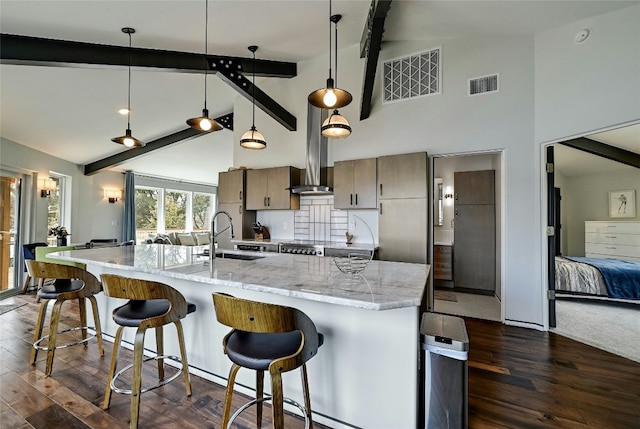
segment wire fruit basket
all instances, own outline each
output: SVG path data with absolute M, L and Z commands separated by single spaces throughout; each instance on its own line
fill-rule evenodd
M 346 256 L 337 256 L 333 258 L 334 263 L 342 273 L 349 274 L 358 274 L 364 271 L 369 266 L 374 254 L 374 250 L 368 251 L 365 250 L 351 253 Z M 366 226 L 371 236 L 372 243 L 375 243 L 373 234 L 369 226 L 359 217 L 354 215 L 354 218 L 356 218 Z
M 360 273 L 366 269 L 369 265 L 371 260 L 371 256 L 363 253 L 351 253 L 346 256 L 333 257 L 334 262 L 340 271 L 346 274 L 356 274 Z

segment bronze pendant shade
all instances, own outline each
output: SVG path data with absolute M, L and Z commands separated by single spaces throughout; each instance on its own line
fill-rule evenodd
M 129 27 L 125 27 L 120 30 L 129 36 L 129 49 L 128 72 L 128 94 L 127 117 L 127 128 L 124 136 L 117 137 L 110 139 L 116 143 L 121 144 L 127 147 L 141 147 L 146 144 L 132 136 L 130 124 L 131 104 L 131 34 L 135 33 L 135 29 Z
M 331 0 L 329 2 L 329 14 L 330 18 L 329 31 L 329 76 L 327 80 L 326 87 L 317 90 L 309 94 L 308 98 L 308 102 L 316 107 L 328 109 L 337 109 L 345 106 L 351 103 L 352 99 L 352 95 L 347 91 L 336 87 L 337 75 L 337 24 L 343 15 L 332 15 Z M 335 24 L 335 44 L 336 56 L 335 60 L 336 72 L 336 81 L 332 77 L 332 54 L 331 31 L 331 23 Z
M 209 113 L 207 107 L 207 72 L 209 66 L 207 62 L 208 44 L 208 0 L 205 0 L 205 48 L 204 55 L 205 65 L 204 88 L 204 107 L 202 111 L 202 116 L 188 119 L 186 122 L 190 127 L 203 132 L 212 132 L 221 130 L 224 128 L 214 120 L 209 117 Z

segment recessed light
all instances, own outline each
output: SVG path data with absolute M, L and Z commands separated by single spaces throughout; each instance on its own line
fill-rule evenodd
M 118 110 L 118 113 L 122 115 L 127 115 L 129 113 L 129 109 L 126 108 L 122 108 Z

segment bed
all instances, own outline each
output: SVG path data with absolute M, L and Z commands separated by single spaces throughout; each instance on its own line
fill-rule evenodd
M 555 261 L 556 278 L 555 285 L 557 293 L 566 293 L 576 296 L 585 296 L 637 301 L 640 304 L 640 263 L 623 260 L 598 258 L 589 258 L 566 256 L 556 256 Z

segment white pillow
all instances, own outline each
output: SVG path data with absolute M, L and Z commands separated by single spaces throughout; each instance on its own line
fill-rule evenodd
M 180 244 L 180 245 L 191 246 L 196 245 L 195 239 L 194 238 L 191 234 L 187 233 L 183 234 L 176 234 L 179 240 Z

